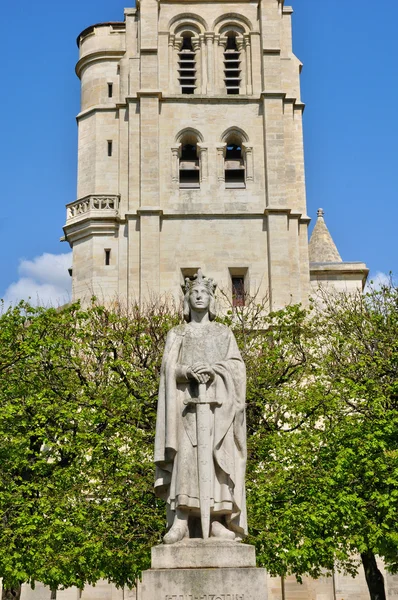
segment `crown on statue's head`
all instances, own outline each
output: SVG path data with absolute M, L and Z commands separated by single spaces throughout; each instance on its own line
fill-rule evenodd
M 192 278 L 188 277 L 185 278 L 185 283 L 184 290 L 185 294 L 189 293 L 195 287 L 199 285 L 203 285 L 208 291 L 210 295 L 214 296 L 215 291 L 217 286 L 216 282 L 212 278 L 208 278 L 204 276 L 200 268 L 199 268 L 196 274 Z

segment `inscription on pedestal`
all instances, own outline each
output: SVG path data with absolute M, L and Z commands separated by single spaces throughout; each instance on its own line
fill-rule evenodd
M 138 587 L 137 600 L 267 600 L 267 582 L 265 569 L 253 567 L 227 568 L 153 569 L 142 572 L 142 581 Z

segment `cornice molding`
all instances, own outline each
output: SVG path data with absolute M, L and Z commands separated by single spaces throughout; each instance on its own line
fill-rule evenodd
M 280 55 L 281 53 L 281 48 L 263 48 L 263 54 L 266 55 Z
M 75 69 L 76 74 L 80 78 L 83 70 L 92 64 L 103 61 L 117 61 L 121 59 L 125 54 L 125 50 L 101 50 L 84 55 L 77 63 Z
M 137 215 L 142 216 L 162 216 L 163 214 L 163 210 L 158 206 L 142 206 L 137 209 Z
M 330 273 L 337 274 L 335 273 L 344 274 L 368 274 L 369 270 L 364 262 L 338 262 L 334 263 L 330 262 L 318 263 L 310 262 L 310 274 L 323 274 Z
M 121 107 L 125 107 L 125 105 L 107 104 L 99 104 L 90 107 L 82 111 L 76 116 L 76 120 L 80 120 L 81 118 L 85 117 L 91 113 L 100 112 L 115 112 Z
M 103 216 L 94 218 L 89 215 L 78 221 L 65 225 L 63 228 L 65 239 L 71 246 L 76 242 L 86 238 L 99 235 L 112 236 L 116 233 L 119 227 L 119 219 L 116 217 L 109 217 Z
M 161 90 L 151 89 L 140 89 L 142 90 L 137 90 L 137 96 L 138 98 L 149 97 L 156 97 L 160 99 L 162 98 L 162 92 Z

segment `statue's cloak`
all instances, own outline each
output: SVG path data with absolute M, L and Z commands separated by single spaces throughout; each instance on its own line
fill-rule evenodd
M 187 378 L 186 373 L 188 367 L 198 362 L 209 364 L 216 373 L 215 380 L 207 384 L 206 396 L 221 405 L 212 409 L 210 432 L 213 455 L 212 476 L 213 485 L 212 500 L 212 514 L 225 516 L 228 527 L 241 535 L 247 534 L 246 504 L 245 499 L 246 437 L 245 407 L 246 379 L 245 367 L 232 331 L 219 323 L 210 322 L 203 326 L 183 325 L 172 329 L 167 337 L 161 372 L 158 403 L 155 445 L 156 478 L 155 485 L 156 494 L 169 504 L 169 519 L 178 506 L 194 511 L 199 509 L 199 490 L 197 464 L 196 408 L 188 403 L 189 399 L 198 397 L 198 384 Z

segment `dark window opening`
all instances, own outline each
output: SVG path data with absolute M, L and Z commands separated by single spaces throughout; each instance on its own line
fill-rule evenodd
M 108 266 L 110 265 L 111 250 L 109 249 L 105 249 L 105 265 Z
M 244 171 L 242 170 L 234 170 L 230 169 L 225 172 L 225 182 L 227 188 L 244 188 L 245 184 Z
M 189 75 L 187 75 L 183 78 L 180 79 L 183 80 L 183 87 L 185 87 L 191 89 L 195 89 L 195 78 L 192 77 L 190 73 Z
M 242 157 L 242 153 L 241 146 L 236 144 L 227 144 L 226 151 L 226 160 L 234 160 L 241 159 Z
M 233 50 L 237 51 L 238 50 L 236 40 L 236 36 L 231 34 L 229 36 L 228 34 L 227 41 L 226 50 Z
M 181 157 L 181 161 L 196 161 L 197 159 L 197 153 L 196 146 L 192 144 L 185 144 L 182 146 Z
M 225 182 L 226 188 L 245 188 L 245 167 L 242 155 L 242 149 L 240 145 L 232 143 L 228 143 L 226 148 L 225 163 Z
M 192 41 L 192 37 L 190 36 L 186 36 L 183 38 L 183 42 L 181 50 L 189 50 L 193 51 Z
M 240 71 L 240 61 L 238 60 L 228 60 L 228 70 L 233 71 Z
M 111 140 L 109 140 L 108 139 L 107 144 L 108 157 L 112 156 L 113 146 L 113 144 Z
M 229 78 L 230 76 L 229 83 L 232 85 L 230 86 L 235 85 L 235 87 L 239 88 L 239 84 L 240 80 L 239 79 L 240 71 L 238 70 L 230 70 L 229 73 Z
M 244 277 L 232 277 L 232 306 L 237 307 L 245 306 L 245 296 Z
M 179 176 L 180 188 L 200 188 L 200 172 L 199 161 L 197 155 L 197 149 L 196 145 L 187 143 L 182 145 L 179 169 Z
M 194 171 L 185 171 L 181 170 L 180 173 L 180 188 L 199 188 L 199 173 Z
M 113 85 L 112 83 L 108 83 L 108 98 L 112 98 L 113 94 Z

